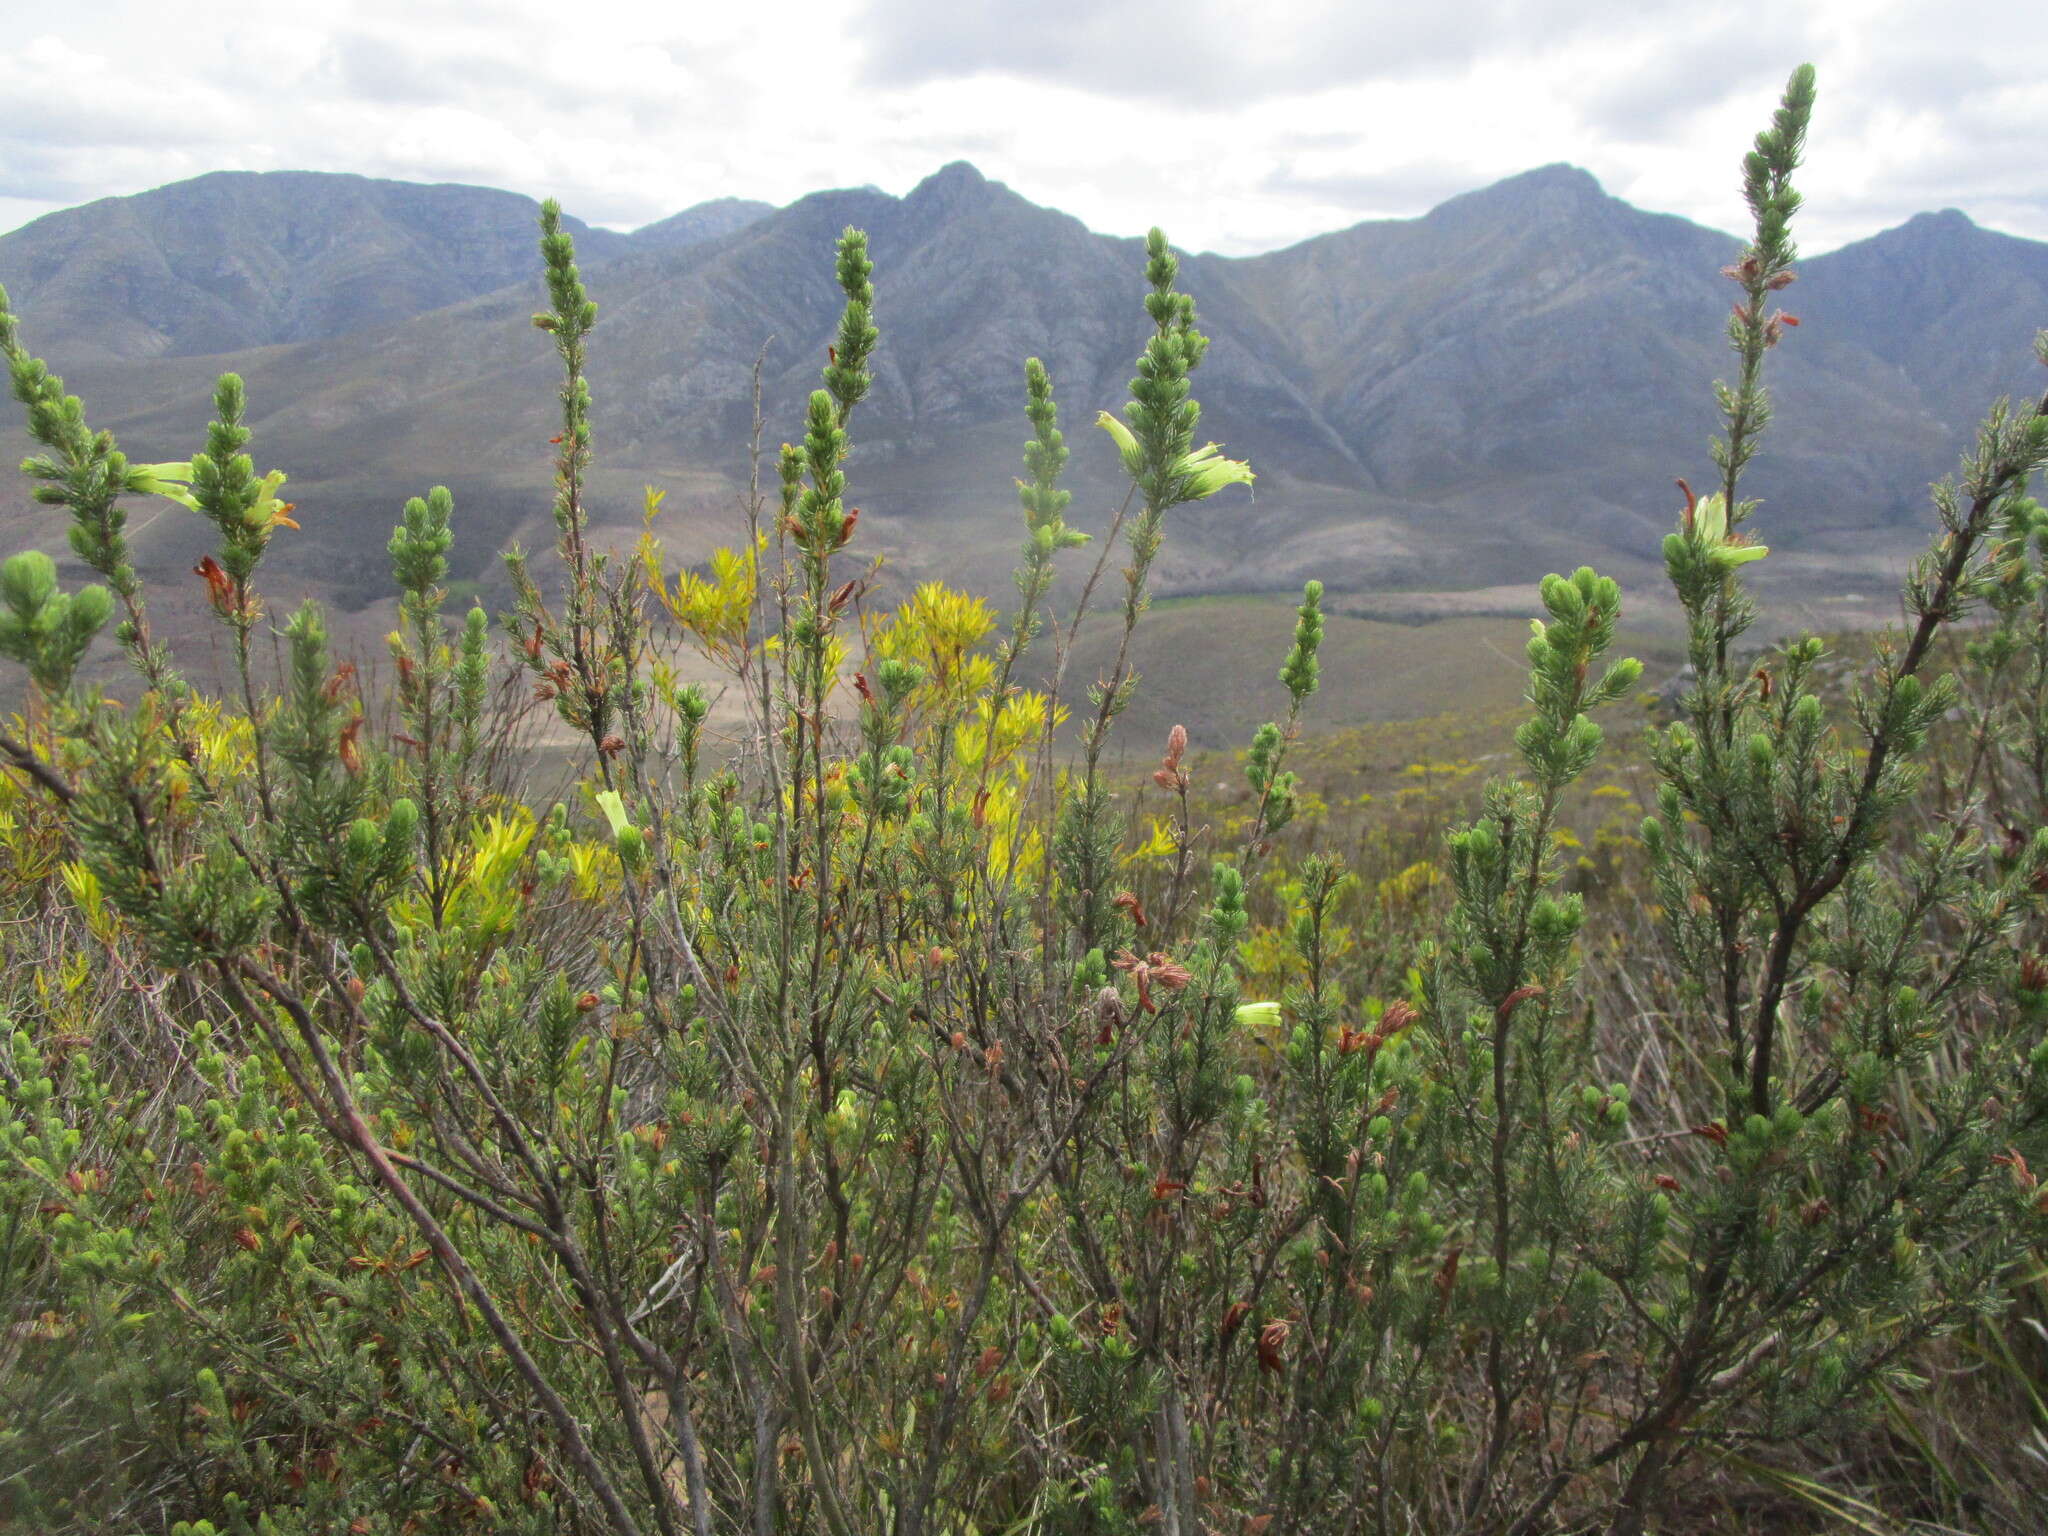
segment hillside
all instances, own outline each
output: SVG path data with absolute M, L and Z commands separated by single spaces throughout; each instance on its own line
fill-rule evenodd
M 0 238 L 0 281 L 67 366 L 107 358 L 216 354 L 371 330 L 525 280 L 534 266 L 535 200 L 485 187 L 420 184 L 315 172 L 222 172 L 50 214 Z M 585 264 L 595 266 L 637 248 L 677 249 L 736 230 L 769 210 L 768 205 L 725 199 L 691 208 L 628 236 L 567 220 Z
M 1545 569 L 1598 559 L 1625 579 L 1653 577 L 1678 473 L 1704 479 L 1729 286 L 1716 272 L 1737 248 L 1728 236 L 1610 198 L 1586 172 L 1553 165 L 1452 200 L 1419 219 L 1371 222 L 1256 258 L 1190 257 L 1183 278 L 1215 343 L 1196 381 L 1210 435 L 1259 468 L 1258 491 L 1178 513 L 1161 572 L 1167 592 L 1279 591 L 1312 574 L 1349 593 L 1525 586 Z M 188 453 L 205 420 L 207 381 L 226 365 L 248 376 L 259 459 L 291 470 L 306 531 L 278 549 L 279 570 L 352 606 L 382 593 L 382 537 L 403 497 L 443 480 L 458 493 L 458 575 L 490 582 L 504 542 L 544 543 L 553 357 L 526 322 L 538 297 L 529 200 L 484 190 L 289 176 L 216 176 L 50 216 L 0 240 L 0 276 L 17 296 L 28 336 L 142 459 Z M 761 359 L 767 451 L 793 431 L 837 311 L 830 242 L 850 223 L 870 231 L 884 341 L 850 469 L 867 549 L 885 555 L 898 581 L 941 574 L 1002 596 L 1011 559 L 1023 357 L 1046 359 L 1066 413 L 1084 519 L 1107 518 L 1112 455 L 1085 424 L 1120 400 L 1143 332 L 1136 242 L 1107 237 L 954 163 L 899 198 L 871 189 L 815 193 L 783 209 L 709 204 L 631 234 L 577 232 L 603 314 L 593 347 L 601 518 L 624 535 L 637 527 L 643 484 L 670 487 L 670 546 L 689 559 L 732 535 L 731 499 L 746 477 L 753 369 Z M 1775 549 L 1765 575 L 1802 591 L 1868 589 L 1911 542 L 1929 478 L 1945 470 L 1992 392 L 2032 387 L 2029 337 L 2048 317 L 2048 247 L 1982 230 L 1951 211 L 1813 260 L 1786 302 L 1804 321 L 1773 360 L 1779 420 L 1754 480 Z M 197 532 L 160 518 L 142 536 L 146 556 L 168 570 L 191 562 Z
M 705 202 L 634 230 L 628 238 L 636 249 L 677 249 L 733 233 L 774 211 L 773 205 L 759 201 L 727 197 Z

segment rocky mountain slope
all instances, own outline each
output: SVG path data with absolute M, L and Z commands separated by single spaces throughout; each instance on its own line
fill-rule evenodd
M 1182 276 L 1215 343 L 1197 379 L 1204 431 L 1255 462 L 1258 489 L 1177 513 L 1161 575 L 1169 592 L 1278 590 L 1316 574 L 1341 591 L 1490 587 L 1595 558 L 1624 575 L 1649 576 L 1676 505 L 1671 476 L 1707 477 L 1713 379 L 1723 371 L 1731 237 L 1609 198 L 1585 172 L 1554 165 L 1455 199 L 1418 219 L 1367 223 L 1256 258 L 1190 257 Z M 232 365 L 249 378 L 258 459 L 291 470 L 306 531 L 278 551 L 283 567 L 349 604 L 382 590 L 382 539 L 402 498 L 440 480 L 457 490 L 462 575 L 489 581 L 494 549 L 513 538 L 544 544 L 553 357 L 526 321 L 539 299 L 530 202 L 504 193 L 308 176 L 218 176 L 50 216 L 0 240 L 0 277 L 16 295 L 29 339 L 144 459 L 188 453 L 204 423 L 210 375 Z M 884 341 L 850 472 L 865 540 L 904 579 L 942 573 L 1002 596 L 1016 538 L 1013 491 L 1025 356 L 1046 360 L 1063 402 L 1083 509 L 1099 523 L 1112 506 L 1114 456 L 1087 423 L 1120 401 L 1144 328 L 1138 243 L 1099 235 L 955 163 L 899 199 L 871 189 L 819 193 L 782 209 L 710 204 L 630 235 L 577 231 L 601 317 L 593 345 L 601 504 L 621 536 L 637 529 L 643 483 L 672 488 L 666 537 L 687 558 L 732 535 L 731 498 L 745 479 L 758 359 L 768 451 L 796 429 L 837 310 L 831 242 L 849 224 L 870 232 Z M 1993 393 L 2038 388 L 2029 338 L 2048 318 L 2048 246 L 1983 231 L 1950 211 L 1810 261 L 1785 302 L 1804 322 L 1773 358 L 1779 423 L 1754 480 L 1782 577 L 1856 584 L 1911 544 L 1930 476 L 1945 470 Z M 175 520 L 151 526 L 151 557 L 173 570 L 196 535 Z
M 212 354 L 373 329 L 522 281 L 534 268 L 535 200 L 483 187 L 405 183 L 343 174 L 222 172 L 54 213 L 0 238 L 0 282 L 68 362 Z M 725 199 L 683 211 L 630 237 L 568 220 L 585 261 L 595 266 L 635 248 L 678 249 L 734 230 L 772 210 L 765 204 Z

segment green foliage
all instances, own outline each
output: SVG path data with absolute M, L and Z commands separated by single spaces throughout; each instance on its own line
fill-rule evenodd
M 1315 691 L 1318 680 L 1316 654 L 1322 640 L 1323 624 L 1320 606 L 1323 590 L 1321 582 L 1311 581 L 1305 585 L 1302 604 L 1299 609 L 1293 646 L 1279 674 L 1279 679 L 1298 708 Z
M 90 584 L 71 596 L 58 591 L 55 562 L 39 551 L 25 551 L 0 563 L 0 654 L 22 665 L 36 684 L 48 694 L 63 694 L 87 648 L 106 623 L 112 608 L 106 588 Z
M 1136 811 L 1108 746 L 1137 682 L 1130 648 L 1174 509 L 1251 480 L 1196 434 L 1203 337 L 1163 235 L 1146 242 L 1146 339 L 1122 414 L 1100 417 L 1131 483 L 1096 559 L 1126 558 L 1119 640 L 1062 762 L 1065 666 L 1085 612 L 1048 618 L 1073 529 L 1053 380 L 1028 361 L 1018 606 L 1000 640 L 987 605 L 932 583 L 890 614 L 863 607 L 850 450 L 882 340 L 874 266 L 859 230 L 837 242 L 841 315 L 796 435 L 706 572 L 664 571 L 655 492 L 632 560 L 592 539 L 589 350 L 597 316 L 553 203 L 541 217 L 547 332 L 562 368 L 552 567 L 512 555 L 513 612 L 445 615 L 456 502 L 444 487 L 407 502 L 388 546 L 398 599 L 389 695 L 367 699 L 310 604 L 284 620 L 275 678 L 256 643 L 263 555 L 292 510 L 253 465 L 240 381 L 221 379 L 205 448 L 185 464 L 132 467 L 0 319 L 0 343 L 41 453 L 27 468 L 102 585 L 63 595 L 47 556 L 0 565 L 0 647 L 35 685 L 25 718 L 0 731 L 0 1016 L 0 1521 L 38 1531 L 754 1533 L 1644 1531 L 1685 1497 L 1701 1462 L 1797 1481 L 1752 1448 L 1819 1446 L 1876 1404 L 1897 1416 L 1944 1338 L 1985 1330 L 2048 1219 L 2048 973 L 2038 898 L 2048 878 L 2048 529 L 2027 489 L 2048 458 L 2048 418 L 2000 406 L 1936 509 L 1941 529 L 1907 589 L 1910 622 L 1844 699 L 1815 638 L 1737 660 L 1757 559 L 1739 477 L 1759 446 L 1813 78 L 1802 69 L 1744 170 L 1753 216 L 1713 493 L 1692 495 L 1665 547 L 1696 677 L 1675 721 L 1642 731 L 1649 816 L 1572 830 L 1622 784 L 1595 781 L 1640 666 L 1614 659 L 1622 594 L 1589 568 L 1543 581 L 1512 757 L 1445 837 L 1438 819 L 1475 760 L 1418 765 L 1425 830 L 1400 843 L 1381 814 L 1340 859 L 1342 822 L 1299 781 L 1325 644 L 1321 585 L 1307 584 L 1278 678 L 1286 709 L 1252 735 L 1228 806 L 1176 726 Z M 235 663 L 229 698 L 190 690 L 149 640 L 120 499 L 164 495 L 213 525 L 208 591 Z M 522 714 L 496 682 L 518 676 L 573 734 L 577 779 L 555 800 L 502 772 Z M 115 604 L 140 691 L 120 705 L 74 679 Z M 1049 627 L 1052 688 L 1024 692 L 1017 669 Z M 1981 602 L 1952 681 L 1943 639 Z

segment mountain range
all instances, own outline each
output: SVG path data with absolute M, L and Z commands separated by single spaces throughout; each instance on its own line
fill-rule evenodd
M 1730 236 L 1611 198 L 1587 172 L 1551 165 L 1450 200 L 1420 218 L 1369 222 L 1254 258 L 1187 255 L 1180 274 L 1214 343 L 1195 381 L 1203 433 L 1254 463 L 1258 485 L 1176 513 L 1159 575 L 1166 593 L 1279 592 L 1315 575 L 1341 596 L 1526 586 L 1546 570 L 1594 561 L 1627 580 L 1651 579 L 1678 505 L 1673 476 L 1708 481 L 1714 379 L 1727 373 Z M 528 318 L 541 303 L 532 201 L 507 192 L 310 173 L 222 173 L 52 214 L 0 238 L 0 276 L 23 319 L 24 336 L 140 461 L 185 457 L 201 440 L 212 376 L 231 366 L 247 378 L 258 465 L 289 470 L 303 531 L 275 545 L 280 574 L 355 607 L 385 591 L 383 541 L 405 497 L 445 482 L 457 493 L 457 575 L 490 586 L 500 546 L 550 543 L 547 484 L 556 362 Z M 621 539 L 638 531 L 645 483 L 671 490 L 661 534 L 687 560 L 735 537 L 734 497 L 746 481 L 757 362 L 768 452 L 797 430 L 838 310 L 831 245 L 849 224 L 869 231 L 883 340 L 848 470 L 867 548 L 901 581 L 941 575 L 1002 598 L 1020 534 L 1012 484 L 1023 437 L 1022 360 L 1044 358 L 1063 407 L 1082 522 L 1102 523 L 1114 503 L 1114 452 L 1089 422 L 1120 403 L 1145 330 L 1140 242 L 1099 235 L 956 162 L 899 198 L 870 188 L 821 192 L 781 208 L 727 199 L 625 234 L 569 223 L 601 318 L 592 342 L 600 519 Z M 2048 321 L 2048 246 L 1982 229 L 1951 209 L 1805 262 L 1784 303 L 1802 322 L 1771 357 L 1777 416 L 1753 479 L 1775 579 L 1805 588 L 1865 586 L 1924 536 L 1927 481 L 1949 468 L 1995 395 L 2040 393 L 2030 337 Z M 183 570 L 205 545 L 191 521 L 157 516 L 137 532 L 146 569 Z M 9 540 L 61 550 L 61 534 L 11 485 L 0 493 Z M 26 447 L 9 421 L 0 450 Z

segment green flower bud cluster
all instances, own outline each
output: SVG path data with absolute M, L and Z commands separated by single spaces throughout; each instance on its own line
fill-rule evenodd
M 628 874 L 639 874 L 646 867 L 648 851 L 645 835 L 629 818 L 621 795 L 615 791 L 600 791 L 594 796 L 599 809 L 605 816 L 612 832 L 614 848 Z
M 105 587 L 91 584 L 68 596 L 59 591 L 54 561 L 39 551 L 25 551 L 0 562 L 0 655 L 21 664 L 45 694 L 60 694 L 67 688 L 86 651 L 111 614 L 113 601 Z
M 1324 628 L 1320 605 L 1323 592 L 1322 582 L 1310 581 L 1304 585 L 1303 601 L 1299 608 L 1293 646 L 1279 674 L 1279 680 L 1287 688 L 1297 708 L 1315 691 L 1318 683 L 1317 652 L 1323 636 Z
M 417 805 L 410 798 L 401 797 L 391 802 L 381 829 L 373 819 L 359 818 L 350 824 L 345 846 L 345 857 L 362 889 L 373 894 L 391 890 L 413 872 L 420 815 Z
M 816 559 L 837 548 L 847 520 L 843 502 L 846 480 L 840 466 L 847 452 L 848 441 L 837 401 L 831 392 L 822 388 L 811 393 L 807 409 L 802 463 L 807 482 L 800 496 L 795 517 L 801 546 Z
M 1595 684 L 1587 685 L 1590 667 L 1611 646 L 1620 609 L 1619 585 L 1583 566 L 1572 577 L 1546 576 L 1540 592 L 1550 620 L 1532 622 L 1532 634 L 1526 649 L 1532 671 L 1528 696 L 1534 713 L 1516 732 L 1516 744 L 1538 786 L 1547 789 L 1560 787 L 1582 775 L 1599 751 L 1603 734 L 1584 712 L 1617 700 L 1641 678 L 1641 663 L 1627 657 L 1611 664 Z
M 1073 495 L 1058 484 L 1070 456 L 1060 429 L 1051 376 L 1041 361 L 1033 357 L 1026 362 L 1027 405 L 1025 410 L 1036 435 L 1024 445 L 1024 462 L 1029 479 L 1018 480 L 1019 497 L 1031 539 L 1026 552 L 1027 560 L 1088 542 L 1090 536 L 1066 526 L 1063 514 Z
M 1248 750 L 1245 767 L 1246 780 L 1264 807 L 1264 827 L 1269 832 L 1279 832 L 1292 821 L 1298 809 L 1297 777 L 1292 771 L 1280 771 L 1278 765 L 1284 759 L 1285 744 L 1281 726 L 1270 722 L 1259 727 Z
M 830 360 L 823 377 L 841 425 L 873 383 L 867 365 L 878 342 L 879 332 L 872 319 L 875 293 L 871 279 L 873 269 L 864 232 L 848 226 L 839 239 L 836 256 L 836 278 L 846 301 Z
M 848 779 L 864 811 L 879 821 L 901 820 L 908 809 L 917 781 L 917 760 L 911 748 L 901 743 L 894 743 L 856 761 L 848 768 Z
M 1629 1117 L 1629 1092 L 1624 1084 L 1614 1083 L 1603 1089 L 1588 1084 L 1580 1090 L 1579 1105 L 1585 1124 L 1595 1133 L 1617 1133 L 1626 1127 Z
M 425 498 L 413 497 L 405 503 L 402 523 L 396 527 L 386 548 L 391 558 L 394 581 L 405 592 L 422 598 L 446 578 L 448 567 L 446 556 L 454 541 L 450 525 L 453 508 L 453 494 L 444 486 L 435 486 Z
M 1148 520 L 1177 505 L 1206 498 L 1233 484 L 1249 485 L 1254 477 L 1247 463 L 1224 459 L 1215 443 L 1194 450 L 1193 435 L 1200 418 L 1200 406 L 1191 396 L 1189 375 L 1201 364 L 1209 339 L 1196 329 L 1194 299 L 1173 290 L 1179 267 L 1162 231 L 1155 228 L 1147 236 L 1147 311 L 1156 329 L 1140 357 L 1122 419 L 1106 411 L 1098 416 L 1098 425 L 1113 438 L 1126 471 L 1144 499 Z M 1139 557 L 1149 560 L 1151 552 L 1141 547 Z

